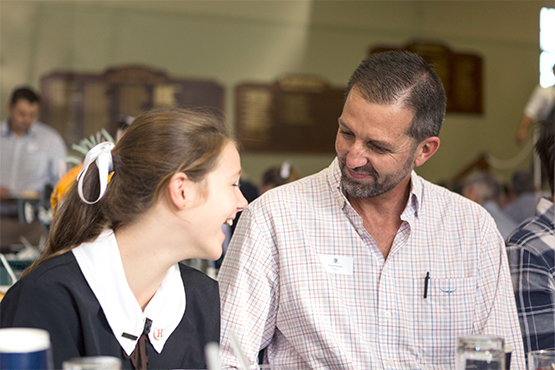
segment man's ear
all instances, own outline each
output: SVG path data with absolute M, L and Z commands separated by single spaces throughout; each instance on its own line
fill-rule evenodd
M 414 160 L 415 167 L 418 167 L 424 164 L 429 158 L 433 156 L 438 149 L 440 145 L 440 140 L 437 136 L 432 136 L 422 141 L 418 146 Z
M 177 172 L 179 173 L 174 174 L 170 180 L 168 188 L 170 201 L 178 210 L 183 209 L 186 205 L 187 201 L 187 197 L 191 183 L 186 174 L 182 172 Z
M 11 101 L 8 101 L 6 105 L 6 110 L 9 116 L 13 115 L 12 114 L 12 106 Z

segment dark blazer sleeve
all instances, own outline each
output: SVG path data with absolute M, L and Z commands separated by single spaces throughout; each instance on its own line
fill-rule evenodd
M 62 285 L 48 279 L 41 280 L 40 277 L 28 275 L 11 287 L 0 304 L 0 327 L 25 327 L 45 329 L 50 333 L 50 337 L 55 368 L 62 368 L 62 362 L 70 358 L 80 356 L 79 339 L 79 321 L 74 302 L 68 290 Z

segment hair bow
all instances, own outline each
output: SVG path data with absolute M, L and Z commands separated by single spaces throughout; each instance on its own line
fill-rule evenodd
M 103 142 L 98 144 L 89 150 L 85 157 L 82 169 L 81 170 L 77 177 L 78 183 L 78 193 L 83 202 L 87 204 L 96 204 L 103 196 L 107 186 L 109 174 L 113 169 L 111 150 L 115 147 L 113 142 Z M 100 192 L 98 198 L 94 201 L 88 201 L 83 194 L 83 182 L 89 167 L 95 161 L 98 170 L 100 185 Z

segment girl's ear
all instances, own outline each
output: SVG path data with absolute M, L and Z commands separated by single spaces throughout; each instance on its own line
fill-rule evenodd
M 189 192 L 189 189 L 192 183 L 188 178 L 186 174 L 182 172 L 178 172 L 172 176 L 168 187 L 170 199 L 172 204 L 179 210 L 185 208 L 187 201 L 187 196 Z

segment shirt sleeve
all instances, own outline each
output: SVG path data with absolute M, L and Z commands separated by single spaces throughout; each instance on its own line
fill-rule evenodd
M 511 358 L 511 369 L 524 369 L 525 365 L 523 347 L 520 328 L 513 291 L 507 256 L 504 242 L 494 225 L 493 221 L 487 224 L 481 249 L 481 255 L 477 283 L 478 304 L 475 310 L 475 317 L 473 330 L 476 334 L 497 335 L 504 338 L 505 346 L 510 346 L 513 350 Z
M 555 271 L 553 267 L 555 263 L 555 254 L 551 248 L 535 248 L 526 244 L 520 245 L 508 244 L 507 251 L 510 263 L 515 296 L 521 327 L 525 352 L 550 348 L 555 349 Z M 545 250 L 546 254 L 536 253 L 540 250 Z
M 276 256 L 271 238 L 261 230 L 254 217 L 251 209 L 247 208 L 242 214 L 218 276 L 220 287 L 222 324 L 221 329 L 221 349 L 222 363 L 225 368 L 239 368 L 239 361 L 232 348 L 231 344 L 230 333 L 235 333 L 246 355 L 251 366 L 258 364 L 258 352 L 269 344 L 274 334 L 276 323 L 277 304 L 279 292 Z
M 544 118 L 548 112 L 547 112 L 552 103 L 550 100 L 551 96 L 550 95 L 550 91 L 548 88 L 544 88 L 539 84 L 534 90 L 531 95 L 527 104 L 524 110 L 524 114 L 534 120 L 538 120 Z
M 67 308 L 73 307 L 69 293 L 62 287 L 53 286 L 49 283 L 24 278 L 10 288 L 0 305 L 0 327 L 25 327 L 46 329 L 49 333 L 55 368 L 62 368 L 62 362 L 69 358 L 81 356 L 78 346 L 78 334 L 76 329 L 79 325 L 76 311 Z

